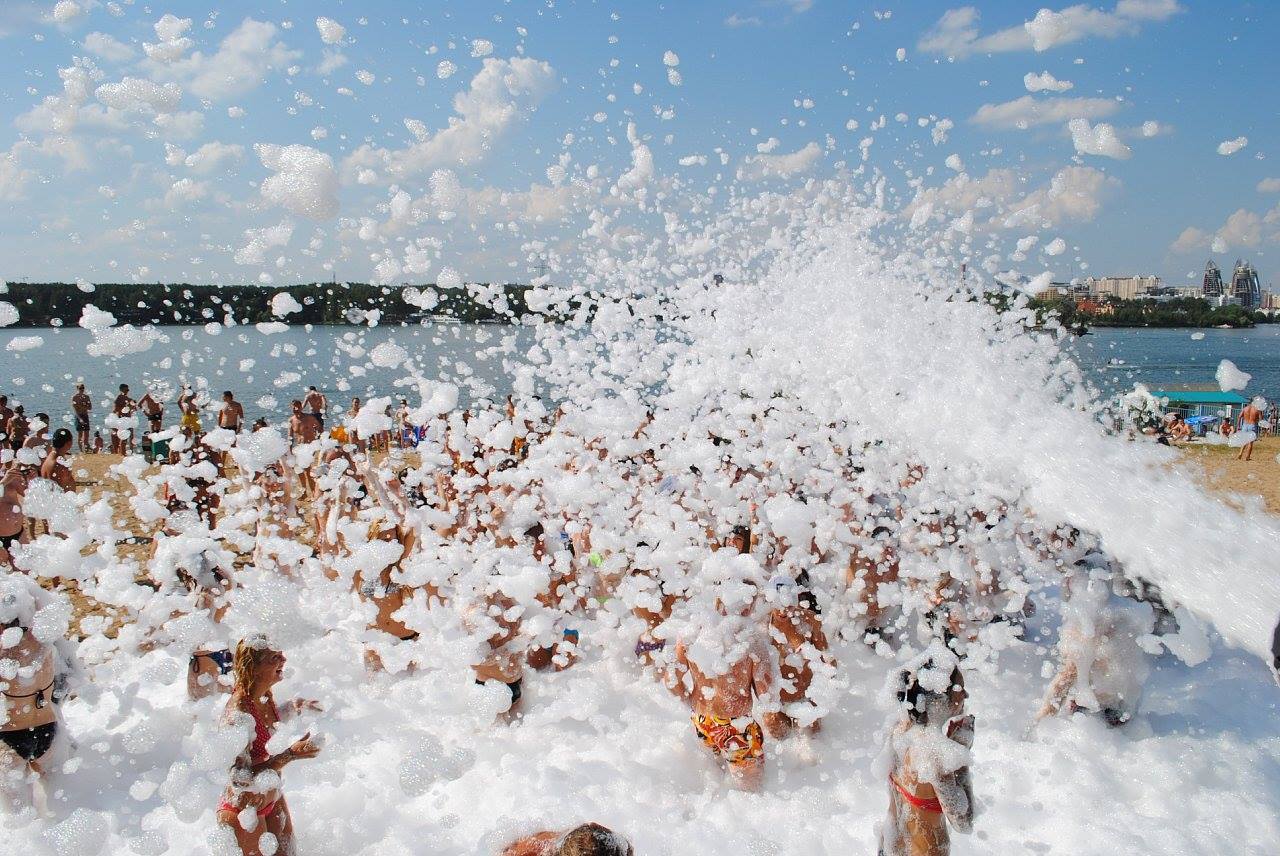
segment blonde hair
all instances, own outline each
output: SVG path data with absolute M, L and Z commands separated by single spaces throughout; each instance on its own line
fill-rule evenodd
M 265 636 L 258 635 L 238 642 L 233 656 L 233 693 L 247 699 L 252 699 L 252 690 L 257 669 L 266 654 L 273 650 Z M 266 697 L 274 706 L 274 699 L 269 689 Z

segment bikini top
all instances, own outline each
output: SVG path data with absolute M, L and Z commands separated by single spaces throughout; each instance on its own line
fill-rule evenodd
M 249 712 L 254 721 L 255 736 L 250 749 L 250 756 L 251 762 L 256 764 L 265 762 L 271 756 L 266 747 L 273 733 L 273 728 L 268 728 L 257 712 L 258 706 L 251 703 Z M 278 722 L 279 716 L 278 711 L 272 701 L 271 708 L 274 717 Z

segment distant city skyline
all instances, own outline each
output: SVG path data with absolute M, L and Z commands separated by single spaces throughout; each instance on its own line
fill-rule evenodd
M 217 9 L 184 0 L 153 6 L 90 0 L 6 4 L 0 12 L 5 77 L 0 84 L 0 278 L 39 280 L 236 282 L 528 280 L 535 274 L 543 244 L 569 254 L 593 210 L 619 210 L 688 188 L 793 186 L 866 162 L 887 175 L 897 205 L 920 226 L 941 230 L 960 217 L 977 237 L 969 270 L 1010 270 L 1055 279 L 1154 272 L 1171 285 L 1197 285 L 1209 258 L 1250 259 L 1272 290 L 1280 230 L 1280 170 L 1269 147 L 1280 135 L 1271 82 L 1277 78 L 1280 4 L 1121 0 L 1041 8 L 1044 2 L 913 3 L 903 10 L 825 0 L 744 0 L 603 7 L 593 3 L 224 2 Z

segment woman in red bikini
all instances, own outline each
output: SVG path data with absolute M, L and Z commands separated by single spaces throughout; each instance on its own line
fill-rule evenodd
M 965 688 L 956 658 L 938 642 L 899 675 L 897 697 L 904 716 L 891 733 L 882 761 L 888 764 L 889 815 L 880 832 L 879 856 L 948 856 L 950 849 L 948 826 L 965 835 L 972 830 L 974 807 L 968 760 L 973 738 L 973 717 L 964 715 Z
M 295 856 L 291 816 L 281 789 L 281 770 L 292 761 L 313 758 L 321 749 L 307 733 L 282 752 L 272 755 L 266 747 L 282 717 L 271 692 L 281 678 L 286 659 L 283 653 L 270 647 L 264 638 L 256 637 L 238 643 L 234 656 L 233 689 L 224 714 L 224 723 L 233 726 L 248 724 L 253 728 L 252 741 L 237 759 L 232 769 L 231 781 L 216 812 L 219 823 L 230 827 L 243 856 L 264 856 L 267 852 L 281 856 Z M 285 714 L 320 708 L 315 702 L 298 699 L 286 706 Z M 270 834 L 270 844 L 263 840 Z

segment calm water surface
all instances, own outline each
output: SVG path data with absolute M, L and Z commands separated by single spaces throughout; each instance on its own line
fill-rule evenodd
M 0 350 L 0 389 L 32 413 L 50 412 L 56 425 L 69 423 L 69 399 L 77 380 L 84 380 L 95 401 L 95 424 L 99 424 L 119 383 L 129 383 L 136 398 L 148 382 L 160 384 L 167 396 L 166 426 L 177 417 L 173 400 L 182 381 L 206 386 L 214 398 L 229 387 L 244 404 L 249 421 L 263 415 L 274 421 L 286 415 L 288 403 L 313 383 L 327 394 L 332 408 L 346 409 L 352 396 L 400 395 L 396 382 L 405 372 L 372 367 L 352 354 L 355 348 L 371 349 L 383 341 L 394 340 L 416 358 L 428 377 L 451 380 L 467 376 L 479 381 L 478 394 L 499 398 L 511 389 L 505 361 L 518 361 L 534 340 L 531 329 L 496 325 L 434 324 L 414 327 L 357 328 L 339 327 L 294 328 L 269 336 L 249 327 L 212 333 L 201 327 L 160 327 L 165 338 L 144 352 L 113 358 L 93 358 L 85 352 L 92 334 L 79 328 L 10 331 L 2 345 L 17 337 L 42 336 L 43 346 L 26 351 Z M 1280 398 L 1280 324 L 1247 330 L 1098 329 L 1069 343 L 1068 349 L 1103 393 L 1124 392 L 1140 381 L 1156 389 L 1169 384 L 1212 383 L 1220 360 L 1228 359 L 1253 376 L 1248 393 Z M 464 389 L 463 400 L 474 396 Z

